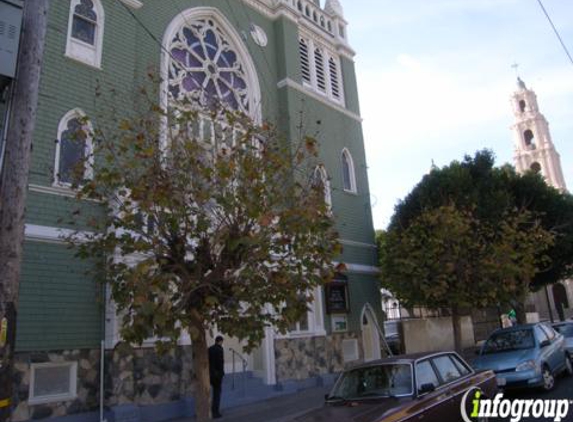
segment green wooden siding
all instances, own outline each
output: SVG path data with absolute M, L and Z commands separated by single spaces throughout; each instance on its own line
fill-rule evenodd
M 74 258 L 74 252 L 61 244 L 26 241 L 24 247 L 17 330 L 17 351 L 54 350 L 97 347 L 102 337 L 101 297 L 100 290 L 91 277 L 84 273 L 93 267 L 87 262 Z
M 50 5 L 44 65 L 42 74 L 30 178 L 30 184 L 48 187 L 52 186 L 58 123 L 64 114 L 75 108 L 81 108 L 98 128 L 110 125 L 113 116 L 138 108 L 137 90 L 148 83 L 148 71 L 159 76 L 161 49 L 156 40 L 162 41 L 167 26 L 183 10 L 195 7 L 211 7 L 223 14 L 242 40 L 254 63 L 261 93 L 263 119 L 277 124 L 289 138 L 294 138 L 301 114 L 306 133 L 317 133 L 321 146 L 321 157 L 331 179 L 333 204 L 340 238 L 370 244 L 374 241 L 361 123 L 341 111 L 289 86 L 278 88 L 277 83 L 288 80 L 300 82 L 300 66 L 298 54 L 298 29 L 296 24 L 284 16 L 271 20 L 239 1 L 201 0 L 143 0 L 144 6 L 133 12 L 147 29 L 137 23 L 120 2 L 113 0 L 101 0 L 105 13 L 105 22 L 101 69 L 96 69 L 64 56 L 69 15 L 69 1 L 59 0 Z M 90 265 L 78 259 L 62 244 L 26 241 L 22 276 L 17 344 L 18 350 L 42 350 L 96 347 L 101 337 L 101 306 L 93 300 L 100 292 L 94 281 L 83 273 Z M 45 226 L 73 228 L 68 222 L 71 210 L 77 207 L 75 201 L 65 196 L 41 192 L 32 189 L 29 193 L 27 208 L 27 223 Z M 379 301 L 377 281 L 374 276 L 350 274 L 352 309 L 350 316 L 352 330 L 360 329 L 359 315 L 366 300 Z M 350 59 L 341 58 L 346 110 L 359 114 L 354 64 Z M 340 155 L 343 147 L 349 148 L 354 161 L 358 193 L 353 194 L 342 191 Z M 376 266 L 376 258 L 372 248 L 345 244 L 342 262 Z M 251 23 L 261 26 L 268 38 L 268 46 L 258 46 L 250 35 Z M 82 215 L 97 215 L 99 211 L 95 202 L 81 204 Z M 371 303 L 374 309 L 380 309 L 380 303 Z
M 380 294 L 378 281 L 375 275 L 352 273 L 348 273 L 348 290 L 350 302 L 350 311 L 347 315 L 348 325 L 348 331 L 360 332 L 362 328 L 362 323 L 361 319 L 362 311 L 366 303 L 369 303 L 376 314 L 379 325 L 382 321 L 382 315 Z M 325 327 L 328 332 L 332 332 L 331 316 L 327 314 L 325 317 Z

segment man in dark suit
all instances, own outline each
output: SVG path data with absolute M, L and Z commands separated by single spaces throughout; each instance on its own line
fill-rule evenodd
M 219 418 L 222 416 L 219 411 L 223 378 L 224 376 L 224 351 L 222 346 L 223 340 L 223 336 L 217 336 L 215 339 L 215 344 L 208 348 L 210 381 L 213 391 L 213 396 L 211 408 L 212 414 L 212 418 Z

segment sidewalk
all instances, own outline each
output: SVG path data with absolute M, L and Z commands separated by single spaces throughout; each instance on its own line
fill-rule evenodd
M 224 422 L 288 422 L 301 415 L 309 411 L 322 406 L 324 402 L 324 395 L 329 392 L 330 387 L 314 387 L 302 390 L 296 393 L 276 397 L 246 405 L 229 408 L 225 409 L 225 391 L 223 391 L 222 404 L 222 411 L 223 417 L 216 420 Z M 470 362 L 475 358 L 475 351 L 479 348 L 474 347 L 463 350 L 462 356 Z M 197 419 L 193 418 L 182 418 L 169 421 L 170 422 L 193 422 Z
M 322 406 L 325 394 L 329 392 L 329 388 L 323 387 L 315 387 L 300 391 L 296 393 L 273 398 L 247 405 L 226 409 L 223 407 L 222 411 L 223 417 L 217 420 L 223 422 L 285 422 L 293 420 L 296 417 L 318 407 Z M 188 418 L 175 420 L 169 422 L 193 422 L 196 418 Z M 223 391 L 222 404 L 224 404 L 225 397 Z

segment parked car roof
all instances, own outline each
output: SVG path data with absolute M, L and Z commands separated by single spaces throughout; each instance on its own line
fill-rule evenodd
M 427 357 L 440 355 L 445 354 L 451 354 L 456 352 L 450 351 L 441 351 L 437 352 L 424 352 L 414 353 L 392 356 L 363 363 L 358 364 L 351 367 L 351 369 L 358 368 L 366 367 L 380 364 L 401 363 L 412 363 L 416 361 Z

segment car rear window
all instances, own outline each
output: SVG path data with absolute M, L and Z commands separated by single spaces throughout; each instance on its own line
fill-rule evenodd
M 529 329 L 522 329 L 495 333 L 490 336 L 486 342 L 483 349 L 483 353 L 486 354 L 534 348 L 535 344 L 532 330 L 528 328 Z
M 462 375 L 457 367 L 447 354 L 446 356 L 440 356 L 433 359 L 433 361 L 443 382 L 444 383 L 448 383 L 457 379 L 461 377 Z
M 554 329 L 561 334 L 566 337 L 573 337 L 573 324 L 564 324 L 562 325 L 556 325 L 555 324 Z
M 471 370 L 465 362 L 464 362 L 458 357 L 454 355 L 450 355 L 450 356 L 460 371 L 461 372 L 462 376 L 471 373 Z
M 350 370 L 344 373 L 331 392 L 329 396 L 345 399 L 354 399 L 413 395 L 412 366 L 408 364 L 394 363 L 396 364 L 383 364 L 360 368 Z

